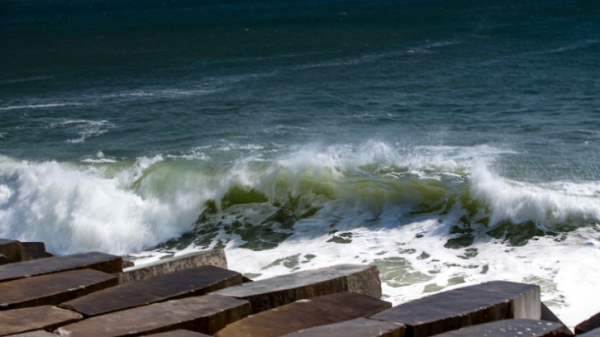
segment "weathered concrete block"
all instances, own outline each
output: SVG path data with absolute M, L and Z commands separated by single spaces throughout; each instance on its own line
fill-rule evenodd
M 35 276 L 79 269 L 92 269 L 108 273 L 116 273 L 121 271 L 122 257 L 96 252 L 87 253 L 47 258 L 8 264 L 0 266 L 0 282 L 23 278 L 31 276 Z
M 600 337 L 600 328 L 599 328 L 587 332 L 580 335 L 579 334 L 576 336 L 587 337 Z
M 120 274 L 119 275 L 121 285 L 130 282 L 145 280 L 152 277 L 201 266 L 210 265 L 222 268 L 227 269 L 227 262 L 225 253 L 223 249 L 212 250 L 214 251 L 194 253 L 166 259 L 162 259 L 151 265 L 140 266 L 136 266 Z
M 390 321 L 405 324 L 407 328 L 405 336 L 410 337 L 425 337 L 477 324 L 512 318 L 539 319 L 541 315 L 540 288 L 536 285 L 499 281 L 494 281 L 443 292 L 402 304 L 373 316 L 370 318 L 385 321 Z
M 294 273 L 248 283 L 214 292 L 216 294 L 247 300 L 252 304 L 253 313 L 257 313 L 302 299 L 307 299 L 342 292 L 355 292 L 377 298 L 381 298 L 381 283 L 378 276 L 379 272 L 376 266 L 345 264 L 324 268 Z
M 277 337 L 302 330 L 368 316 L 390 307 L 390 303 L 366 295 L 349 292 L 343 292 L 310 299 L 305 299 L 276 308 L 251 316 L 229 325 L 215 335 L 219 337 Z
M 403 324 L 392 322 L 385 322 L 362 318 L 352 320 L 328 325 L 326 325 L 312 328 L 285 335 L 285 337 L 369 337 L 403 337 L 406 329 Z
M 2 254 L 0 254 L 0 265 L 4 265 L 10 263 L 10 262 L 6 256 Z
M 49 332 L 42 330 L 38 330 L 36 331 L 26 332 L 24 333 L 12 335 L 9 336 L 11 337 L 55 337 L 57 336 Z
M 17 262 L 21 262 L 22 260 L 21 246 L 19 241 L 16 240 L 0 239 L 0 253 L 6 257 L 10 263 Z
M 153 334 L 150 336 L 159 337 L 209 337 L 211 336 L 200 333 L 187 330 L 174 330 L 176 331 L 171 331 L 157 334 Z
M 593 330 L 596 329 L 600 328 L 600 313 L 597 314 L 582 322 L 578 324 L 575 328 L 575 334 L 579 335 Z
M 107 289 L 61 304 L 60 307 L 76 311 L 88 317 L 95 316 L 140 306 L 169 300 L 201 295 L 220 289 L 231 286 L 242 284 L 242 275 L 236 272 L 213 266 L 201 266 L 151 278 L 143 281 L 134 282 Z
M 80 336 L 93 337 L 100 336 L 104 337 L 129 336 L 136 336 L 182 329 L 194 331 L 212 335 L 226 325 L 243 318 L 250 314 L 250 304 L 246 301 L 218 295 L 206 295 L 159 303 L 95 317 L 77 323 L 62 327 L 55 332 L 63 336 L 76 337 Z
M 20 242 L 22 250 L 22 261 L 28 261 L 42 258 L 46 258 L 45 244 L 42 242 Z
M 80 297 L 101 290 L 118 285 L 118 279 L 115 275 L 100 272 L 95 270 L 84 269 L 21 279 L 0 283 L 0 310 L 23 308 L 44 305 L 54 305 Z
M 60 326 L 75 322 L 82 319 L 82 315 L 52 306 L 39 306 L 30 308 L 10 310 L 0 312 L 0 336 L 3 336 L 31 331 L 40 330 L 52 331 Z
M 566 329 L 564 325 L 559 323 L 538 320 L 522 319 L 510 319 L 504 320 L 472 326 L 436 335 L 436 337 L 480 337 L 484 336 L 489 337 L 513 337 L 517 336 L 521 337 L 549 337 L 566 334 Z

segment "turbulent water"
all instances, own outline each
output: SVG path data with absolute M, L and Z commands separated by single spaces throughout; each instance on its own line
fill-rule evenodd
M 600 311 L 600 166 L 600 4 L 596 1 L 227 1 L 5 0 L 0 7 L 0 237 L 45 242 L 50 252 L 64 254 L 96 250 L 123 255 L 141 264 L 161 257 L 225 247 L 231 268 L 256 279 L 340 263 L 377 264 L 380 270 L 385 298 L 397 304 L 451 287 L 498 279 L 540 284 L 543 301 L 571 326 Z

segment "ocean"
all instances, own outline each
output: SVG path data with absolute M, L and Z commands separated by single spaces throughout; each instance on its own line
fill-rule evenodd
M 384 299 L 398 304 L 443 290 L 496 279 L 540 284 L 543 301 L 570 327 L 600 311 L 600 2 L 589 0 L 424 1 L 152 0 L 3 0 L 0 6 L 0 237 L 46 243 L 48 251 L 57 254 L 99 251 L 121 255 L 139 265 L 166 257 L 219 248 L 227 252 L 230 268 L 256 279 L 343 263 L 375 264 L 380 268 Z

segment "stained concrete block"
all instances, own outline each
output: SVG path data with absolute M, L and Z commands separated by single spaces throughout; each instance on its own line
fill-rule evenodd
M 22 253 L 22 261 L 28 261 L 37 259 L 46 258 L 45 244 L 42 242 L 21 242 Z
M 222 268 L 227 269 L 227 262 L 225 253 L 223 249 L 218 249 L 214 251 L 194 253 L 160 260 L 152 264 L 143 266 L 135 266 L 119 274 L 120 284 L 144 280 L 156 276 L 201 266 L 210 265 Z
M 36 330 L 38 331 L 27 332 L 19 334 L 11 335 L 9 336 L 12 337 L 55 337 L 57 336 L 49 332 L 42 330 Z
M 247 300 L 252 304 L 253 313 L 257 313 L 302 299 L 307 299 L 340 292 L 355 292 L 377 298 L 381 298 L 381 283 L 378 276 L 379 272 L 376 266 L 346 264 L 294 273 L 248 283 L 239 286 L 227 288 L 213 293 Z
M 118 256 L 96 252 L 86 253 L 33 260 L 9 264 L 0 266 L 0 282 L 18 279 L 31 276 L 35 276 L 60 272 L 79 269 L 92 269 L 108 273 L 114 273 L 121 272 L 122 258 Z
M 0 254 L 0 265 L 4 265 L 10 263 L 10 262 L 6 256 L 2 254 Z
M 150 336 L 157 337 L 209 337 L 211 336 L 200 333 L 187 330 L 174 330 L 176 331 L 171 331 L 157 334 L 153 334 Z
M 472 326 L 436 335 L 436 337 L 480 337 L 484 336 L 489 337 L 551 337 L 559 335 L 564 335 L 566 332 L 566 328 L 563 324 L 552 322 L 538 320 L 522 319 L 511 319 L 504 320 Z
M 201 295 L 227 287 L 242 284 L 242 275 L 236 272 L 213 266 L 201 266 L 164 275 L 158 276 L 142 281 L 128 283 L 101 291 L 61 304 L 59 307 L 76 311 L 87 317 L 95 316 L 140 306 L 169 300 Z
M 403 324 L 391 322 L 383 322 L 364 318 L 360 318 L 343 322 L 327 325 L 312 328 L 285 335 L 285 337 L 369 337 L 403 337 L 406 328 Z
M 310 299 L 305 299 L 256 314 L 229 325 L 214 336 L 221 337 L 276 337 L 306 329 L 345 321 L 368 316 L 390 307 L 390 303 L 366 295 L 349 292 L 343 292 Z
M 0 310 L 23 308 L 44 305 L 54 305 L 80 297 L 101 290 L 118 285 L 118 278 L 114 275 L 88 269 L 84 269 L 21 279 L 0 283 Z
M 592 330 L 582 334 L 578 334 L 577 336 L 586 337 L 600 337 L 600 328 L 599 328 Z
M 593 330 L 595 329 L 599 329 L 600 327 L 600 313 L 597 314 L 582 322 L 578 324 L 575 328 L 575 334 L 579 335 Z
M 0 239 L 0 253 L 6 257 L 10 263 L 17 262 L 22 262 L 22 255 L 20 242 L 16 240 Z
M 246 301 L 218 295 L 206 295 L 159 303 L 95 317 L 73 324 L 62 327 L 55 332 L 62 336 L 79 337 L 77 336 L 96 337 L 136 336 L 182 329 L 194 331 L 212 335 L 226 325 L 243 318 L 250 314 L 250 304 Z
M 0 312 L 0 336 L 22 333 L 31 331 L 42 330 L 51 331 L 63 325 L 75 322 L 83 318 L 81 315 L 70 311 L 58 308 L 54 306 L 39 306 L 29 308 L 4 311 Z
M 405 324 L 407 328 L 405 336 L 410 337 L 425 337 L 477 324 L 486 323 L 499 320 L 516 318 L 531 319 L 541 319 L 540 286 L 502 281 L 494 281 L 465 287 L 439 293 L 396 306 L 371 317 L 372 319 L 395 322 Z

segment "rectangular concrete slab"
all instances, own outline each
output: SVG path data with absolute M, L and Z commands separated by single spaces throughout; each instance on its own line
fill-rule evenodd
M 403 337 L 406 328 L 403 324 L 392 322 L 383 322 L 364 318 L 360 318 L 343 322 L 306 329 L 293 333 L 285 335 L 285 337 Z
M 536 285 L 499 281 L 495 281 L 464 287 L 439 293 L 399 305 L 371 317 L 371 318 L 384 321 L 391 321 L 405 324 L 407 328 L 405 336 L 410 337 L 425 337 L 477 324 L 512 318 L 539 319 L 541 315 L 540 288 Z
M 120 284 L 144 280 L 156 276 L 201 266 L 210 265 L 222 268 L 227 269 L 227 262 L 225 253 L 223 249 L 212 250 L 214 251 L 194 253 L 160 260 L 150 265 L 136 266 L 128 269 L 119 275 L 120 279 Z
M 22 252 L 22 261 L 28 261 L 42 258 L 46 258 L 45 244 L 42 242 L 21 242 Z
M 158 337 L 211 337 L 208 335 L 204 334 L 187 330 L 174 330 L 176 331 L 171 331 L 162 333 L 154 334 L 153 334 L 149 336 Z
M 541 303 L 541 315 L 540 319 L 546 321 L 548 321 L 558 323 L 565 325 L 564 324 L 544 303 Z M 566 328 L 566 333 L 570 335 L 573 335 L 573 333 L 570 329 Z
M 579 334 L 576 336 L 587 337 L 600 337 L 600 328 L 596 329 L 595 329 L 582 334 L 581 335 Z
M 15 240 L 4 239 L 0 239 L 0 254 L 4 255 L 7 258 L 9 262 L 13 263 L 14 262 L 18 262 L 22 261 L 21 245 L 19 241 Z
M 227 287 L 242 284 L 242 275 L 236 272 L 213 266 L 203 266 L 158 276 L 142 281 L 128 283 L 101 291 L 61 304 L 60 307 L 76 311 L 87 317 L 95 316 L 140 306 L 169 300 L 201 295 Z
M 551 337 L 559 335 L 564 335 L 566 332 L 566 328 L 563 324 L 547 321 L 524 319 L 512 319 L 508 320 L 504 320 L 472 326 L 436 335 L 436 337 L 513 337 L 517 336 L 521 337 Z
M 80 297 L 101 290 L 118 285 L 118 278 L 114 275 L 88 269 L 84 269 L 21 279 L 0 283 L 0 310 L 23 308 L 44 305 L 54 305 Z
M 0 282 L 28 277 L 79 269 L 92 269 L 108 273 L 116 273 L 121 272 L 122 258 L 118 256 L 97 252 L 91 252 L 80 254 L 70 255 L 40 259 L 9 264 L 0 266 Z
M 81 336 L 90 337 L 96 337 L 137 336 L 181 329 L 194 331 L 212 335 L 226 325 L 243 318 L 250 314 L 250 304 L 246 301 L 218 295 L 206 295 L 159 303 L 95 317 L 70 325 L 62 327 L 55 332 L 63 336 L 77 337 Z
M 75 322 L 83 318 L 81 315 L 74 312 L 58 308 L 54 306 L 39 306 L 30 308 L 10 310 L 0 312 L 0 336 L 22 333 L 31 331 L 42 330 L 51 331 L 63 325 Z
M 600 328 L 600 313 L 597 314 L 582 322 L 578 324 L 575 328 L 575 332 L 577 335 L 585 333 L 592 330 Z
M 219 337 L 274 337 L 281 336 L 302 330 L 368 316 L 390 307 L 390 303 L 366 295 L 349 292 L 343 292 L 310 299 L 305 299 L 256 314 L 229 325 L 215 335 Z
M 248 283 L 214 292 L 216 294 L 247 300 L 252 304 L 253 313 L 257 313 L 302 299 L 307 299 L 340 292 L 355 292 L 377 298 L 381 298 L 381 283 L 379 279 L 379 272 L 376 266 L 344 264 L 330 267 L 293 273 Z
M 8 335 L 11 337 L 57 337 L 54 334 L 43 330 L 38 330 L 36 331 L 29 332 L 18 334 L 12 335 Z

